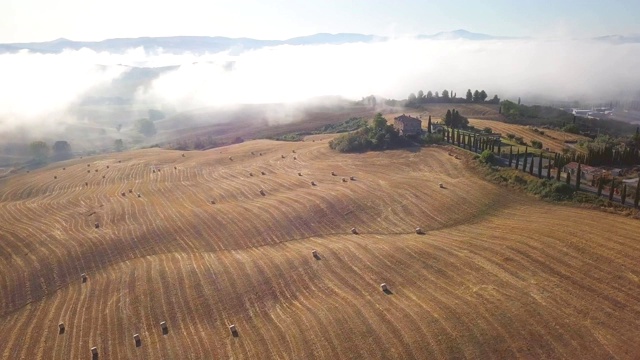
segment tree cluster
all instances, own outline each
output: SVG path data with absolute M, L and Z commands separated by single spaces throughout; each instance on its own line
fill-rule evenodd
M 337 137 L 329 142 L 329 147 L 340 152 L 362 152 L 372 150 L 383 150 L 401 147 L 411 144 L 408 140 L 400 136 L 397 130 L 392 125 L 387 124 L 387 120 L 383 117 L 381 113 L 377 113 L 371 124 L 352 132 L 341 135 Z
M 144 118 L 145 119 L 140 119 L 135 122 L 135 127 L 137 132 L 138 132 L 146 137 L 150 137 L 156 134 L 157 132 L 155 125 L 151 120 Z
M 457 129 L 462 128 L 467 128 L 469 122 L 467 118 L 459 114 L 458 110 L 452 109 L 454 110 L 448 110 L 444 117 L 442 119 L 445 125 L 449 127 Z
M 425 94 L 422 90 L 418 91 L 417 95 L 414 93 L 409 94 L 406 104 L 407 107 L 416 107 L 423 104 L 434 103 L 471 103 L 475 102 L 478 103 L 487 102 L 485 103 L 499 104 L 501 99 L 496 95 L 490 100 L 486 101 L 488 96 L 484 89 L 480 91 L 476 90 L 472 93 L 470 89 L 467 92 L 466 96 L 463 98 L 459 98 L 455 92 L 446 89 L 441 92 L 442 93 L 429 91 Z
M 70 144 L 67 141 L 61 140 L 55 142 L 51 148 L 49 146 L 46 142 L 42 141 L 34 141 L 30 143 L 29 147 L 29 151 L 32 156 L 37 163 L 45 163 L 50 160 L 55 161 L 60 161 L 69 159 L 73 157 Z

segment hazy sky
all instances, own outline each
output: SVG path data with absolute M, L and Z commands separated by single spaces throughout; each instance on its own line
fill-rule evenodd
M 1 0 L 0 5 L 0 43 L 16 42 L 47 41 L 62 37 L 77 40 L 91 41 L 119 37 L 194 35 L 244 37 L 267 39 L 282 39 L 322 32 L 355 32 L 389 36 L 434 33 L 462 28 L 470 31 L 505 36 L 558 37 L 586 37 L 614 34 L 640 34 L 640 25 L 637 19 L 640 12 L 640 0 L 492 0 L 464 1 L 454 0 L 404 1 L 382 0 L 314 0 L 303 1 L 289 0 L 181 0 L 177 1 L 153 0 L 113 0 L 107 1 L 85 0 Z

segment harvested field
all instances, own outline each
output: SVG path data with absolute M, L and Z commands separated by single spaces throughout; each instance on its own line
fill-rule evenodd
M 531 144 L 531 140 L 535 140 L 539 141 L 543 144 L 543 148 L 548 148 L 552 151 L 557 152 L 561 152 L 563 147 L 567 146 L 565 141 L 576 141 L 581 139 L 588 140 L 588 138 L 580 135 L 572 134 L 559 131 L 540 128 L 537 128 L 545 133 L 543 135 L 534 131 L 532 127 L 505 123 L 497 121 L 476 119 L 469 119 L 469 123 L 479 129 L 483 129 L 485 127 L 490 127 L 494 133 L 501 133 L 504 138 L 509 133 L 515 134 L 517 136 L 521 136 L 526 143 Z
M 288 143 L 259 140 L 203 152 L 187 152 L 150 149 L 63 162 L 30 173 L 10 176 L 0 182 L 0 359 L 89 359 L 94 345 L 101 359 L 245 359 L 518 358 L 634 359 L 640 357 L 640 267 L 640 221 L 589 210 L 553 205 L 515 194 L 476 177 L 466 165 L 438 147 L 360 154 L 338 154 L 329 150 L 325 140 Z M 145 196 L 120 196 L 130 188 Z M 85 173 L 88 160 L 99 172 Z M 168 333 L 163 334 L 160 323 L 166 321 Z M 65 331 L 59 335 L 59 323 L 64 323 Z M 140 348 L 132 339 L 139 333 Z M 246 176 L 264 171 L 268 176 Z M 342 182 L 341 176 L 357 180 Z M 380 291 L 384 282 L 390 291 Z M 417 226 L 426 234 L 415 234 Z

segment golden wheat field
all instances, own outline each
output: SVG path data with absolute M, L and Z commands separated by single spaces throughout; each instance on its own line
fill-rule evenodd
M 532 139 L 542 142 L 544 148 L 549 148 L 550 151 L 561 152 L 563 148 L 567 146 L 565 141 L 589 140 L 585 136 L 562 132 L 560 131 L 540 128 L 539 130 L 543 131 L 544 135 L 534 131 L 534 127 L 522 126 L 523 125 L 510 124 L 498 121 L 477 119 L 469 119 L 470 124 L 479 129 L 487 127 L 491 128 L 493 132 L 501 133 L 504 138 L 508 133 L 523 137 L 524 141 L 530 144 Z
M 183 152 L 151 149 L 72 160 L 4 179 L 0 185 L 0 357 L 4 359 L 91 359 L 94 346 L 100 359 L 525 359 L 640 359 L 640 222 L 620 216 L 542 202 L 486 182 L 474 174 L 466 162 L 448 155 L 448 149 L 436 147 L 362 154 L 336 154 L 319 137 L 314 141 L 287 143 L 260 140 L 202 152 Z M 135 345 L 133 334 L 139 334 L 140 346 Z M 160 322 L 167 322 L 164 335 Z M 419 226 L 426 234 L 415 234 Z

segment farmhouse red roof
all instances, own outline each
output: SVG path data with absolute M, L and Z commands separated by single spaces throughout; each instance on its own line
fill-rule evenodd
M 401 122 L 416 121 L 421 121 L 420 119 L 403 114 L 393 119 Z
M 602 172 L 602 169 L 582 164 L 581 167 L 581 171 L 585 172 L 586 173 L 593 173 Z M 571 162 L 567 164 L 564 166 L 570 169 L 577 169 L 579 163 L 575 162 Z

